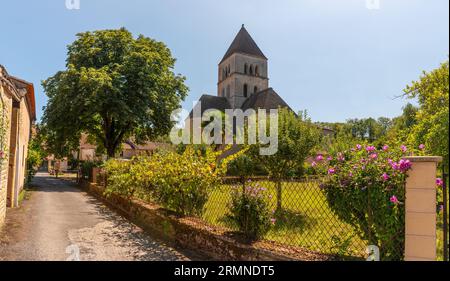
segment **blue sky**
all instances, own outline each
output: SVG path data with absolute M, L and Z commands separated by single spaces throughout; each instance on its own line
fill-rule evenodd
M 143 34 L 166 43 L 177 59 L 176 72 L 186 75 L 190 93 L 183 105 L 187 110 L 203 94 L 216 94 L 217 74 L 217 65 L 243 23 L 269 60 L 269 72 L 270 84 L 295 110 L 307 110 L 314 121 L 344 121 L 349 118 L 378 117 L 382 116 L 393 117 L 399 115 L 407 100 L 393 98 L 401 94 L 404 87 L 419 76 L 423 70 L 432 70 L 449 57 L 449 0 L 380 0 L 380 10 L 367 9 L 365 0 L 130 0 L 81 0 L 81 10 L 67 10 L 64 0 L 18 0 L 10 1 L 2 0 L 0 7 L 0 25 L 3 29 L 0 44 L 0 63 L 7 68 L 9 73 L 35 83 L 39 119 L 47 99 L 39 82 L 65 68 L 66 46 L 75 40 L 75 33 L 92 30 L 125 27 L 135 34 Z

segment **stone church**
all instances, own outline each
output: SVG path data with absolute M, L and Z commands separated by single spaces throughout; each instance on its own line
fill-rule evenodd
M 215 109 L 223 111 L 226 109 L 240 109 L 244 110 L 251 109 L 264 109 L 268 110 L 283 107 L 290 108 L 286 102 L 269 86 L 268 65 L 268 60 L 243 25 L 218 65 L 218 88 L 217 96 L 207 95 L 201 96 L 200 100 L 202 113 L 209 109 Z

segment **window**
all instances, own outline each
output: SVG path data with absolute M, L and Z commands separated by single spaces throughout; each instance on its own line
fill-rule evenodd
M 225 95 L 225 87 L 224 89 L 223 87 L 221 96 L 224 97 Z
M 256 85 L 254 88 L 254 93 L 255 95 L 258 91 L 258 89 Z
M 255 75 L 258 76 L 259 76 L 259 71 L 258 66 L 255 66 Z
M 243 91 L 243 96 L 246 97 L 248 96 L 248 88 L 247 84 L 244 84 Z
M 230 85 L 228 85 L 226 89 L 226 97 L 229 98 L 230 98 Z
M 251 65 L 250 67 L 249 74 L 252 75 L 253 75 L 253 66 Z
M 248 70 L 248 66 L 246 63 L 244 66 L 244 74 L 247 74 Z

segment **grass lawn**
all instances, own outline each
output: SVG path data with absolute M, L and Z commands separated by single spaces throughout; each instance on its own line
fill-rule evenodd
M 311 182 L 284 182 L 282 186 L 283 219 L 279 219 L 270 232 L 266 235 L 266 239 L 290 245 L 297 246 L 324 253 L 354 256 L 360 257 L 365 255 L 366 243 L 357 237 L 352 228 L 347 224 L 339 220 L 330 210 L 324 194 L 320 189 L 318 183 L 309 181 Z M 205 207 L 205 212 L 203 218 L 210 223 L 226 227 L 233 229 L 234 227 L 229 220 L 227 220 L 228 205 L 231 199 L 231 191 L 232 185 L 223 185 L 213 191 Z M 268 181 L 263 181 L 258 183 L 267 189 L 272 198 L 269 203 L 272 209 L 275 209 L 276 203 L 276 190 L 274 184 Z

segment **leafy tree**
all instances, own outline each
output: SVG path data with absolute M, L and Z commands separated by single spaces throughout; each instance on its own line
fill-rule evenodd
M 417 122 L 416 115 L 418 111 L 418 108 L 409 103 L 403 108 L 402 115 L 393 119 L 391 128 L 387 131 L 387 138 L 390 140 L 406 141 L 406 139 L 412 128 Z
M 361 140 L 368 140 L 369 142 L 373 142 L 378 139 L 382 138 L 385 134 L 390 125 L 389 119 L 382 117 L 378 121 L 372 118 L 360 119 L 351 119 L 346 122 L 350 125 L 352 136 Z
M 31 182 L 32 178 L 34 177 L 38 169 L 42 164 L 43 160 L 47 155 L 42 145 L 42 135 L 41 135 L 38 130 L 37 134 L 34 134 L 31 139 L 28 146 L 27 161 L 27 183 Z
M 57 73 L 42 83 L 49 100 L 44 113 L 43 122 L 48 128 L 49 141 L 62 150 L 79 141 L 81 133 L 86 133 L 95 140 L 97 146 L 105 150 L 109 157 L 113 157 L 124 140 L 132 136 L 139 143 L 169 132 L 173 124 L 170 119 L 171 112 L 177 108 L 186 95 L 188 89 L 184 84 L 185 78 L 173 72 L 175 61 L 165 44 L 140 35 L 135 39 L 130 32 L 123 28 L 118 30 L 104 30 L 77 34 L 77 40 L 68 46 L 68 56 L 66 62 L 66 69 Z
M 420 106 L 416 116 L 417 122 L 413 127 L 409 139 L 413 144 L 417 146 L 421 144 L 425 144 L 427 152 L 437 155 L 443 156 L 447 167 L 449 162 L 448 158 L 449 156 L 449 63 L 447 60 L 438 68 L 430 72 L 424 72 L 418 81 L 415 81 L 404 90 L 405 94 L 411 98 L 417 98 Z
M 251 154 L 258 160 L 268 173 L 271 178 L 276 181 L 277 193 L 277 210 L 282 211 L 282 179 L 291 175 L 294 170 L 297 174 L 301 174 L 303 170 L 303 164 L 313 148 L 320 143 L 322 134 L 316 125 L 312 123 L 305 113 L 302 112 L 297 116 L 291 111 L 287 109 L 279 109 L 278 139 L 278 150 L 276 154 L 270 156 L 260 155 L 259 150 L 260 144 L 255 145 L 250 148 Z

